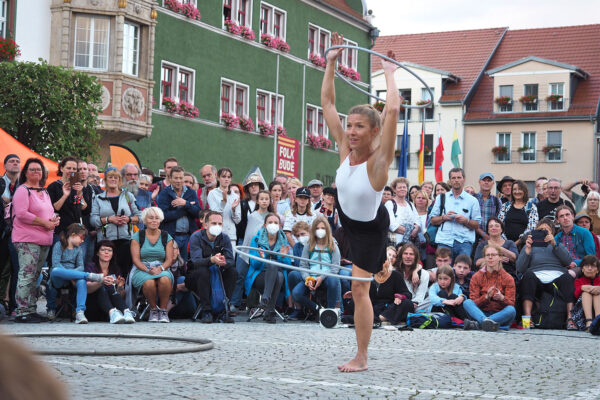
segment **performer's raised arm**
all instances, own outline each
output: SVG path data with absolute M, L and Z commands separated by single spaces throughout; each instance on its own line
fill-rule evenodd
M 327 62 L 321 89 L 321 103 L 323 110 L 325 121 L 329 129 L 330 134 L 336 142 L 340 151 L 340 157 L 342 161 L 348 155 L 347 145 L 345 142 L 344 128 L 341 123 L 339 117 L 335 104 L 336 97 L 335 93 L 334 78 L 336 60 L 344 49 L 338 49 L 334 51 L 330 51 L 327 55 Z M 343 45 L 343 37 L 336 32 L 333 32 L 331 42 L 332 46 Z

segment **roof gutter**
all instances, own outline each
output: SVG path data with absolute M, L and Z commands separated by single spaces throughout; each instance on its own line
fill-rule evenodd
M 463 122 L 464 125 L 487 124 L 521 123 L 544 122 L 569 121 L 589 121 L 593 119 L 593 115 L 582 115 L 578 116 L 562 116 L 550 117 L 528 118 L 519 118 L 483 119 L 465 119 Z

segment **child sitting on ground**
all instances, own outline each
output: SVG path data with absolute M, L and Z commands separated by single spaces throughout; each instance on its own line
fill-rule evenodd
M 451 249 L 443 247 L 439 247 L 435 253 L 435 262 L 436 266 L 432 269 L 428 270 L 430 278 L 429 280 L 430 284 L 436 281 L 437 277 L 436 278 L 437 269 L 442 266 L 447 265 L 451 265 Z
M 468 298 L 470 293 L 469 290 L 470 282 L 474 272 L 471 271 L 471 259 L 468 255 L 464 254 L 460 254 L 455 258 L 453 267 L 456 279 L 456 284 L 459 285 L 465 297 Z
M 464 320 L 469 317 L 462 305 L 465 298 L 459 285 L 455 281 L 454 270 L 448 265 L 444 265 L 437 268 L 436 278 L 437 282 L 432 285 L 429 289 L 429 298 L 431 303 L 429 312 L 443 312 L 451 316 Z
M 580 264 L 583 276 L 574 281 L 575 289 L 574 296 L 578 299 L 572 310 L 572 318 L 580 330 L 588 331 L 593 319 L 600 314 L 600 264 L 598 258 L 593 255 L 587 255 L 582 260 Z

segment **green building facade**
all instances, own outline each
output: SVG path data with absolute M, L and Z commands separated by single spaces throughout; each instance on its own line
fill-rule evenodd
M 360 0 L 272 0 L 267 3 L 259 0 L 215 0 L 198 2 L 197 7 L 202 16 L 199 21 L 178 12 L 176 2 L 166 1 L 159 6 L 155 35 L 152 131 L 151 137 L 125 143 L 138 154 L 142 164 L 157 172 L 166 158 L 174 155 L 181 165 L 194 174 L 205 164 L 232 168 L 235 181 L 241 181 L 251 167 L 258 165 L 268 181 L 273 175 L 274 137 L 261 135 L 258 128 L 259 119 L 285 128 L 288 136 L 300 141 L 299 177 L 305 182 L 318 177 L 327 185 L 333 181 L 340 160 L 336 149 L 316 149 L 306 144 L 307 134 L 328 138 L 320 107 L 320 89 L 324 69 L 309 61 L 312 53 L 321 54 L 330 44 L 331 33 L 339 32 L 352 44 L 371 49 L 374 29 L 362 16 L 366 13 Z M 359 72 L 361 77 L 356 83 L 368 90 L 370 82 L 370 57 L 364 52 L 349 51 L 343 54 L 341 63 Z M 339 113 L 345 113 L 353 105 L 368 102 L 368 97 L 336 78 L 337 104 Z M 256 128 L 250 132 L 238 128 L 226 129 L 222 121 L 223 112 L 235 117 L 250 117 Z M 194 105 L 199 112 L 186 117 L 168 110 L 167 96 L 175 106 L 185 101 Z M 251 28 L 255 36 L 253 41 L 229 31 L 225 23 L 226 19 Z M 285 41 L 290 51 L 271 48 L 261 42 L 261 31 Z

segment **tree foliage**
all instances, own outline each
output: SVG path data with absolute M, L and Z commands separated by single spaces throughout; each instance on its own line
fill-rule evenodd
M 59 66 L 53 66 L 40 59 L 40 63 L 24 62 L 0 62 L 0 127 L 31 149 L 44 156 L 57 161 L 68 155 L 74 155 L 84 158 L 94 159 L 98 154 L 98 143 L 100 136 L 96 129 L 98 122 L 98 115 L 101 111 L 101 84 L 96 77 Z

